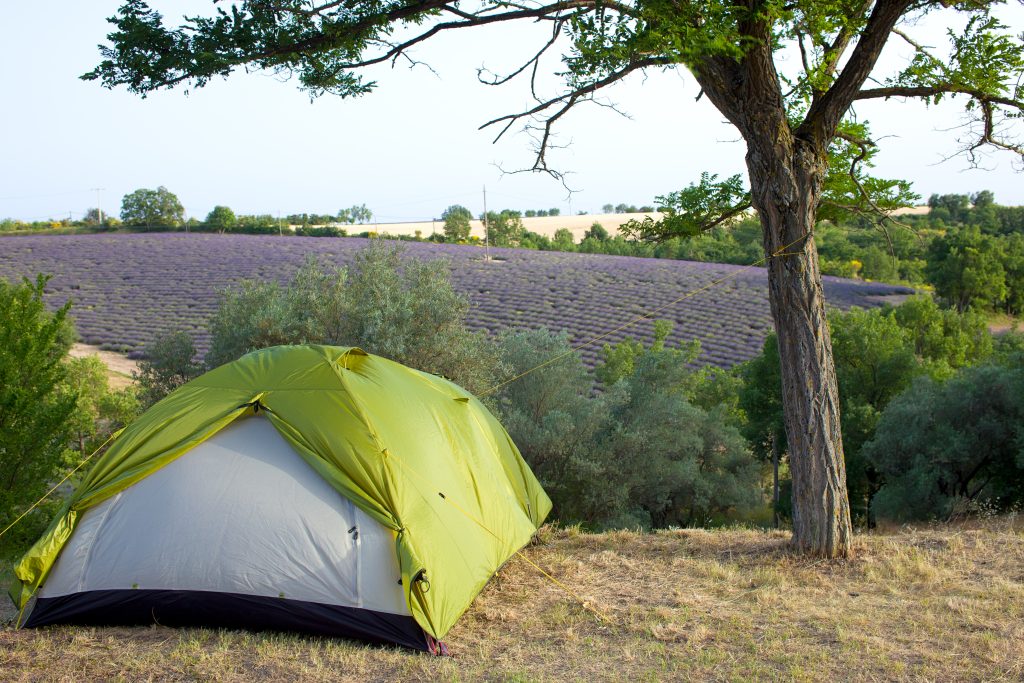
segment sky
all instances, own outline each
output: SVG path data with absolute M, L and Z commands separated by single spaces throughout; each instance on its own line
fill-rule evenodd
M 152 94 L 146 99 L 77 78 L 100 62 L 97 46 L 111 29 L 104 19 L 114 13 L 121 0 L 62 1 L 41 9 L 32 3 L 0 4 L 0 88 L 5 102 L 0 111 L 0 216 L 26 220 L 79 218 L 98 202 L 105 213 L 119 213 L 122 196 L 136 189 L 165 186 L 179 197 L 188 215 L 202 219 L 216 204 L 247 214 L 337 213 L 339 209 L 364 203 L 381 223 L 431 219 L 453 203 L 481 213 L 485 186 L 488 209 L 559 209 L 564 213 L 599 213 L 603 204 L 654 204 L 654 197 L 684 188 L 706 171 L 725 176 L 744 172 L 744 149 L 736 131 L 724 121 L 685 71 L 637 73 L 605 94 L 625 116 L 608 107 L 583 105 L 563 119 L 551 164 L 566 173 L 572 193 L 546 175 L 506 173 L 532 164 L 530 138 L 514 129 L 495 145 L 493 130 L 477 130 L 483 122 L 529 105 L 528 91 L 521 87 L 488 87 L 477 82 L 477 69 L 483 65 L 497 72 L 518 66 L 546 37 L 532 26 L 462 30 L 427 41 L 414 55 L 429 67 L 376 67 L 370 74 L 379 87 L 368 96 L 351 100 L 326 96 L 313 100 L 294 83 L 266 73 L 238 73 L 186 94 L 180 89 Z M 894 101 L 858 104 L 856 112 L 883 141 L 875 170 L 879 176 L 910 179 L 919 195 L 993 190 L 998 203 L 1024 206 L 1024 177 L 1015 171 L 1009 154 L 993 154 L 983 169 L 970 169 L 964 158 L 942 161 L 954 152 L 963 106 L 954 101 L 934 107 Z M 209 0 L 153 1 L 170 23 L 183 13 L 208 11 Z M 942 51 L 943 25 L 929 20 L 908 29 L 917 39 Z M 1017 34 L 1024 30 L 1024 6 L 1014 2 L 999 13 Z M 893 38 L 882 60 L 891 67 L 909 54 L 909 48 Z M 558 81 L 549 75 L 542 83 L 553 93 Z

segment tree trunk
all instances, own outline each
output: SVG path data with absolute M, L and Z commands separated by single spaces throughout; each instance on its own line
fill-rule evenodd
M 806 141 L 786 135 L 761 139 L 767 144 L 749 144 L 747 159 L 754 207 L 758 210 L 762 224 L 767 263 L 770 304 L 779 342 L 784 412 L 793 486 L 793 542 L 798 549 L 827 557 L 848 557 L 851 553 L 852 533 L 840 426 L 839 401 L 819 263 L 812 233 L 817 203 L 826 168 L 825 156 Z
M 779 453 L 778 440 L 773 436 L 771 440 L 773 476 L 773 504 L 772 525 L 774 529 L 778 529 L 780 525 L 779 522 L 779 500 L 780 496 L 779 481 Z

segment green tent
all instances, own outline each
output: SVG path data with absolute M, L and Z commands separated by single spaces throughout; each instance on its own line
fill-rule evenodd
M 308 345 L 275 347 L 254 352 L 181 386 L 130 425 L 96 462 L 45 533 L 16 565 L 12 597 L 23 610 L 34 596 L 25 626 L 53 623 L 137 623 L 141 621 L 310 630 L 429 649 L 446 634 L 499 567 L 528 542 L 550 511 L 551 502 L 502 426 L 480 401 L 449 381 L 352 348 Z

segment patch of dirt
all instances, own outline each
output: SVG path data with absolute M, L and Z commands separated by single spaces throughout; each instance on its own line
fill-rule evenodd
M 96 354 L 109 370 L 108 379 L 111 388 L 119 389 L 132 385 L 132 373 L 138 370 L 138 363 L 124 355 L 111 351 L 103 350 L 96 346 L 78 343 L 72 346 L 69 356 L 77 358 L 85 357 Z
M 989 332 L 996 336 L 1010 332 L 1024 331 L 1024 325 L 1021 321 L 1008 316 L 1000 316 L 990 321 L 988 325 Z

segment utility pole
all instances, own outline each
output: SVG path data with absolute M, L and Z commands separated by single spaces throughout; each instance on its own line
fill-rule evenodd
M 486 199 L 486 184 L 483 187 L 483 205 L 484 209 L 483 218 L 483 223 L 485 234 L 485 261 L 490 261 L 489 248 L 489 232 L 488 217 Z
M 98 224 L 102 225 L 104 221 L 103 214 L 100 201 L 101 203 L 100 193 L 106 188 L 92 188 L 97 194 L 97 206 Z

